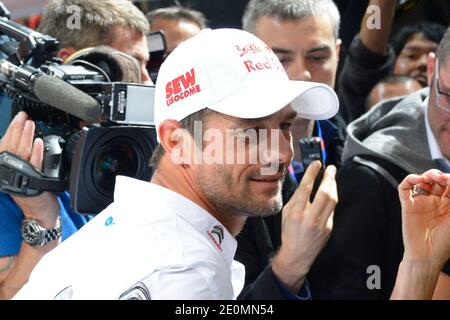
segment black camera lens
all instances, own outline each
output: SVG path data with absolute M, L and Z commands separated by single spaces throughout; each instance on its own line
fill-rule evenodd
M 148 162 L 153 152 L 154 148 L 158 143 L 156 137 L 156 129 L 145 127 L 115 126 L 113 127 L 93 127 L 83 128 L 77 138 L 72 139 L 71 144 L 76 141 L 72 159 L 70 182 L 71 206 L 77 213 L 99 213 L 113 201 L 114 189 L 116 176 L 126 176 L 148 182 L 154 171 L 149 167 Z
M 118 175 L 133 177 L 137 174 L 140 160 L 137 151 L 129 141 L 119 140 L 114 140 L 100 148 L 94 159 L 93 165 L 94 183 L 98 190 L 101 190 L 107 194 L 113 194 L 115 178 Z

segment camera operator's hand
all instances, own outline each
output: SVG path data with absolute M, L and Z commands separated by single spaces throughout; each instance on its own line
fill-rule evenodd
M 35 123 L 29 119 L 26 113 L 20 111 L 12 121 L 0 143 L 0 152 L 6 151 L 28 161 L 35 167 L 40 170 L 42 167 L 44 147 L 41 139 L 34 140 Z M 30 274 L 35 266 L 43 255 L 58 245 L 59 241 L 51 241 L 47 244 L 43 246 L 30 246 L 23 241 L 20 251 L 16 257 L 6 257 L 12 261 L 12 266 L 4 272 L 4 275 L 0 282 L 0 299 L 9 299 L 13 297 L 28 280 Z M 30 219 L 34 219 L 42 226 L 49 229 L 56 226 L 59 214 L 59 204 L 54 194 L 46 192 L 38 196 L 34 197 L 21 197 L 13 196 L 14 200 L 22 210 L 25 217 Z
M 421 175 L 408 175 L 398 187 L 402 210 L 402 224 L 403 240 L 405 249 L 403 259 L 400 265 L 396 283 L 392 297 L 398 299 L 431 299 L 440 272 L 444 264 L 450 257 L 450 174 L 444 174 L 434 168 Z
M 272 260 L 272 269 L 274 273 L 293 293 L 297 293 L 301 287 L 308 272 L 317 256 L 323 248 L 328 240 L 332 229 L 333 217 L 333 212 L 338 200 L 337 193 L 337 188 L 335 179 L 336 169 L 334 166 L 328 166 L 325 172 L 319 188 L 312 204 L 309 199 L 315 179 L 321 169 L 321 165 L 319 161 L 315 161 L 308 167 L 298 188 L 288 203 L 284 206 L 282 214 L 282 244 L 279 251 Z
M 26 113 L 20 111 L 12 121 L 0 143 L 0 152 L 6 151 L 15 155 L 29 162 L 36 168 L 41 171 L 43 159 L 44 148 L 42 139 L 38 138 L 34 140 L 35 123 L 29 119 Z M 40 195 L 35 197 L 23 197 L 13 196 L 14 201 L 20 206 L 26 218 L 35 219 L 45 228 L 51 228 L 55 227 L 59 213 L 59 204 L 54 193 L 45 192 Z

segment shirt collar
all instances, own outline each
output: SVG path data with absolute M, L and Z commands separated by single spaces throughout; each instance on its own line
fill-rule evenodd
M 445 158 L 440 149 L 436 139 L 432 131 L 429 123 L 428 114 L 428 109 L 427 111 L 429 101 L 429 97 L 428 97 L 423 101 L 422 105 L 424 109 L 425 126 L 426 128 L 427 139 L 429 147 L 432 160 L 443 159 L 444 159 L 446 163 L 450 166 L 450 162 L 449 160 Z
M 201 236 L 205 237 L 222 256 L 227 264 L 231 266 L 237 247 L 237 241 L 221 223 L 208 212 L 189 199 L 167 188 L 152 183 L 123 176 L 117 176 L 114 196 L 115 202 L 141 201 L 146 203 L 144 207 L 148 207 L 154 200 L 159 203 L 160 208 L 162 203 L 167 212 L 176 215 L 176 219 L 181 219 L 199 232 Z M 139 213 L 134 213 L 128 212 L 127 215 L 134 214 L 145 214 L 145 217 L 139 217 L 148 221 L 161 219 L 158 210 L 151 212 L 147 211 Z

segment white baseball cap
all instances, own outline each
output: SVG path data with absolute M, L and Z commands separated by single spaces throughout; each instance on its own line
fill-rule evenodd
M 206 108 L 231 116 L 248 119 L 265 117 L 277 112 L 290 104 L 300 117 L 317 120 L 328 119 L 337 113 L 339 105 L 337 97 L 333 89 L 321 83 L 289 80 L 287 75 L 277 57 L 270 48 L 254 35 L 238 29 L 205 29 L 195 36 L 181 43 L 167 58 L 160 68 L 156 84 L 155 101 L 155 124 L 157 129 L 164 120 L 171 119 L 179 121 L 196 112 Z

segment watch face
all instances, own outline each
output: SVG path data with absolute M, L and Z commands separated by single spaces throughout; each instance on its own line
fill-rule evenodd
M 32 221 L 25 221 L 22 227 L 22 236 L 25 242 L 30 245 L 35 245 L 39 243 L 41 239 L 40 234 L 39 226 L 35 223 Z

